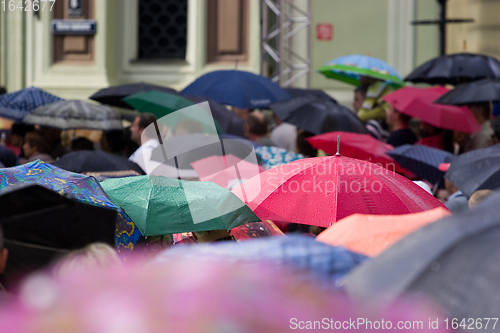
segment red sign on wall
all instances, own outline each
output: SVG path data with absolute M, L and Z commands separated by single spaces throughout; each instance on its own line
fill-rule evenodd
M 332 40 L 333 36 L 333 24 L 319 23 L 316 27 L 316 36 L 317 40 L 326 41 Z

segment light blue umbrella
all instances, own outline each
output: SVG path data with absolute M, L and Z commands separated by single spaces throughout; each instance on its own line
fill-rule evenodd
M 27 88 L 8 94 L 0 95 L 0 117 L 2 117 L 17 121 L 21 120 L 33 110 L 40 106 L 57 102 L 62 100 L 64 100 L 56 96 L 34 87 Z
M 261 161 L 262 166 L 267 170 L 277 166 L 285 164 L 301 159 L 305 158 L 302 154 L 298 154 L 287 150 L 282 148 L 270 146 L 261 146 L 254 149 Z

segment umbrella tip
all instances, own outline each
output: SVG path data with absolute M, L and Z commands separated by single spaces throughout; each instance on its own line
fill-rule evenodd
M 341 156 L 339 152 L 340 144 L 340 135 L 338 135 L 337 140 L 337 151 L 336 156 Z

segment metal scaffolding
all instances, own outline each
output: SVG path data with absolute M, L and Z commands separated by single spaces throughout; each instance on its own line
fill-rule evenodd
M 261 0 L 261 74 L 268 77 L 273 81 L 284 87 L 290 87 L 297 83 L 301 78 L 305 78 L 305 84 L 306 88 L 310 88 L 311 60 L 311 0 Z

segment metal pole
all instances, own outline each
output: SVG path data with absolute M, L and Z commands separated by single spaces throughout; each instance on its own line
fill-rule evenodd
M 440 45 L 439 47 L 440 51 L 440 55 L 443 56 L 446 54 L 446 1 L 448 0 L 437 0 L 440 6 L 439 28 L 439 33 L 440 37 L 439 39 Z

